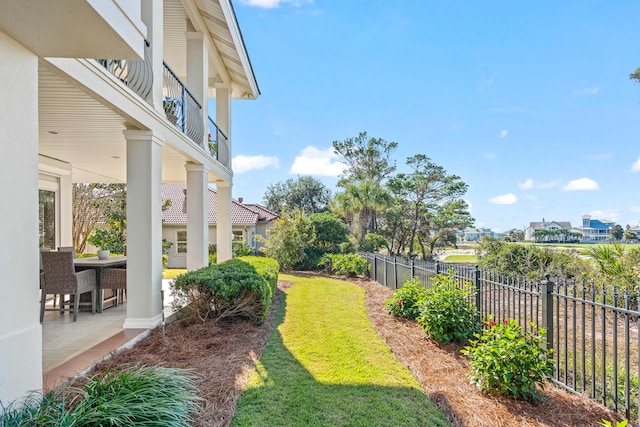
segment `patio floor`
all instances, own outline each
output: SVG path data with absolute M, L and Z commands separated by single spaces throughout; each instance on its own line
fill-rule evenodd
M 122 329 L 126 314 L 126 303 L 117 306 L 106 309 L 101 313 L 79 312 L 76 323 L 72 321 L 72 315 L 67 312 L 62 315 L 54 311 L 45 312 L 43 327 L 43 386 L 46 392 L 52 389 L 74 376 L 86 370 L 115 350 L 127 345 L 134 343 L 145 336 L 148 330 L 144 329 Z M 169 294 L 169 281 L 163 279 L 163 290 L 165 290 L 165 319 L 172 313 Z M 52 308 L 50 302 L 47 308 Z

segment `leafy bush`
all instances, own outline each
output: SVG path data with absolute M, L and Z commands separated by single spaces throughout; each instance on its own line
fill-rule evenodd
M 179 427 L 192 425 L 193 421 L 192 414 L 199 410 L 199 399 L 195 376 L 191 370 L 135 365 L 123 370 L 110 373 L 101 378 L 96 376 L 89 378 L 82 389 L 67 387 L 55 393 L 49 393 L 41 397 L 36 394 L 31 395 L 19 406 L 0 407 L 0 426 L 7 427 L 82 427 L 105 426 L 174 426 Z
M 501 324 L 490 326 L 476 335 L 477 340 L 472 340 L 470 345 L 461 351 L 468 356 L 471 362 L 470 366 L 469 377 L 474 384 L 481 387 L 483 392 L 495 393 L 519 400 L 534 401 L 541 397 L 536 385 L 543 387 L 545 378 L 553 373 L 553 362 L 551 358 L 551 352 L 541 348 L 544 342 L 543 337 L 546 332 L 544 328 L 534 329 L 534 333 L 523 331 L 516 320 L 506 320 Z
M 465 341 L 474 335 L 478 330 L 477 313 L 475 309 L 469 305 L 468 300 L 470 293 L 468 285 L 463 289 L 456 287 L 453 276 L 449 274 L 439 274 L 432 279 L 433 287 L 426 290 L 424 299 L 419 306 L 419 314 L 416 320 L 421 324 L 428 335 L 435 340 L 442 343 L 454 341 Z
M 258 324 L 262 323 L 268 312 L 273 294 L 271 286 L 265 278 L 261 276 L 251 264 L 236 258 L 187 273 L 178 277 L 173 286 L 174 308 L 180 309 L 186 314 L 188 319 L 199 319 L 203 322 L 210 318 L 217 320 L 239 318 L 248 320 Z
M 415 320 L 419 313 L 419 306 L 425 297 L 425 290 L 417 276 L 406 281 L 400 289 L 396 290 L 392 298 L 386 301 L 386 311 L 395 316 Z
M 253 266 L 258 274 L 266 280 L 270 287 L 274 295 L 275 293 L 278 279 L 279 265 L 277 261 L 271 258 L 256 256 L 244 256 L 239 258 L 239 260 L 246 262 Z
M 283 216 L 275 221 L 273 227 L 267 230 L 267 236 L 266 240 L 259 235 L 256 235 L 256 239 L 264 244 L 260 250 L 268 256 L 277 260 L 283 269 L 296 269 L 304 262 L 305 254 L 305 249 L 312 245 L 315 238 L 314 231 L 310 221 L 300 209 L 294 209 L 287 213 L 283 212 Z
M 234 242 L 232 245 L 232 257 L 236 257 L 247 256 L 251 255 L 253 252 L 252 248 L 242 243 L 238 242 Z
M 350 253 L 348 254 L 325 254 L 318 265 L 320 266 L 324 266 L 326 270 L 336 274 L 351 277 L 363 276 L 368 271 L 368 264 L 365 258 L 355 253 Z
M 92 231 L 86 241 L 100 249 L 109 250 L 113 253 L 119 254 L 123 254 L 126 241 L 126 235 L 115 229 L 111 228 L 96 227 Z
M 367 252 L 378 252 L 379 249 L 384 248 L 388 248 L 389 245 L 387 241 L 383 236 L 373 233 L 367 233 L 362 241 L 359 242 L 360 250 Z
M 208 255 L 208 262 L 209 266 L 213 265 L 217 263 L 217 254 L 215 253 Z

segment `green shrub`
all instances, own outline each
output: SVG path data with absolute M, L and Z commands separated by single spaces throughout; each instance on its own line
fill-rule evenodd
M 210 266 L 216 264 L 217 262 L 217 254 L 215 253 L 208 255 L 208 261 Z
M 396 290 L 392 298 L 386 301 L 386 311 L 395 316 L 415 320 L 419 313 L 419 306 L 425 297 L 425 289 L 420 282 L 419 277 L 414 277 L 414 278 L 407 280 L 400 289 Z
M 254 267 L 257 273 L 266 280 L 270 287 L 273 295 L 275 293 L 277 284 L 279 269 L 280 267 L 278 262 L 274 259 L 266 257 L 254 256 L 245 256 L 238 258 L 242 261 L 246 262 Z
M 438 342 L 444 343 L 454 341 L 464 341 L 472 337 L 478 330 L 477 313 L 475 309 L 469 305 L 468 300 L 470 293 L 468 286 L 463 289 L 456 287 L 453 276 L 449 274 L 439 274 L 432 279 L 433 287 L 426 290 L 424 299 L 419 306 L 419 314 L 416 320 L 422 325 L 425 331 L 430 337 Z
M 73 425 L 80 427 L 103 426 L 188 426 L 193 424 L 192 414 L 199 409 L 200 399 L 197 395 L 198 390 L 195 384 L 196 379 L 192 371 L 181 369 L 135 365 L 135 366 L 108 374 L 103 377 L 91 377 L 84 387 L 84 395 L 78 405 L 72 409 L 77 422 Z
M 537 385 L 543 388 L 545 378 L 553 373 L 553 362 L 551 358 L 551 351 L 543 349 L 545 329 L 539 328 L 532 333 L 523 331 L 516 320 L 505 320 L 504 323 L 487 327 L 475 336 L 479 339 L 471 341 L 471 344 L 461 351 L 468 356 L 470 361 L 469 379 L 485 392 L 498 394 L 519 400 L 530 401 L 538 400 L 541 396 L 537 389 Z
M 253 252 L 252 248 L 242 243 L 238 242 L 234 242 L 232 245 L 232 257 L 237 257 L 248 256 L 252 254 Z
M 245 319 L 258 324 L 262 323 L 268 312 L 273 294 L 271 286 L 256 270 L 253 266 L 246 262 L 236 258 L 187 273 L 178 277 L 173 286 L 174 307 L 186 314 L 188 319 L 199 319 L 203 321 L 212 318 L 216 320 L 229 319 Z
M 179 427 L 192 425 L 193 421 L 192 415 L 198 410 L 200 401 L 194 375 L 190 370 L 136 365 L 129 368 L 108 374 L 103 377 L 89 377 L 83 388 L 65 387 L 56 392 L 52 392 L 42 395 L 35 393 L 16 404 L 5 406 L 0 405 L 0 427 L 83 427 L 106 426 L 174 426 Z
M 324 266 L 326 270 L 339 275 L 350 277 L 355 277 L 364 275 L 368 269 L 368 264 L 365 258 L 355 253 L 351 253 L 347 254 L 325 254 L 317 266 Z

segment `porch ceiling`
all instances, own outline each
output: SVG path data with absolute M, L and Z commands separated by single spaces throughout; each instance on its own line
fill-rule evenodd
M 125 118 L 41 64 L 39 68 L 39 154 L 71 164 L 73 182 L 126 182 L 126 145 L 123 131 L 130 125 Z M 166 143 L 163 147 L 163 160 L 162 169 L 164 182 L 184 182 L 186 178 L 185 163 L 189 158 Z
M 178 0 L 164 0 L 164 57 L 166 62 L 182 80 L 186 82 L 186 45 L 185 32 L 188 31 L 187 22 L 191 20 L 192 26 L 200 31 L 208 33 L 213 44 L 210 54 L 209 69 L 210 73 L 209 84 L 209 97 L 215 97 L 215 83 L 229 83 L 233 89 L 232 96 L 239 99 L 256 99 L 260 94 L 250 61 L 236 19 L 231 3 L 227 0 L 195 0 L 182 2 Z M 193 6 L 190 11 L 185 10 L 184 4 Z

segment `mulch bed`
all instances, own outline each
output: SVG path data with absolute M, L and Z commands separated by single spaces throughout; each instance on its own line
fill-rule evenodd
M 447 416 L 454 426 L 597 426 L 602 419 L 621 419 L 616 414 L 582 396 L 571 394 L 549 385 L 544 392 L 547 400 L 535 405 L 480 394 L 469 382 L 466 375 L 469 364 L 456 345 L 440 346 L 426 338 L 420 326 L 415 323 L 393 317 L 384 310 L 384 303 L 393 292 L 372 281 L 355 280 L 366 292 L 366 305 L 372 324 L 400 362 L 410 370 L 432 400 Z M 100 374 L 118 367 L 139 363 L 193 369 L 200 375 L 199 385 L 204 402 L 194 427 L 228 426 L 233 416 L 237 401 L 246 383 L 247 377 L 259 359 L 269 334 L 274 325 L 276 312 L 283 299 L 284 292 L 290 284 L 280 281 L 269 317 L 260 327 L 245 323 L 208 323 L 182 326 L 177 322 L 167 326 L 164 340 L 160 329 L 154 330 L 151 335 L 132 348 L 123 351 L 97 366 L 91 374 Z

